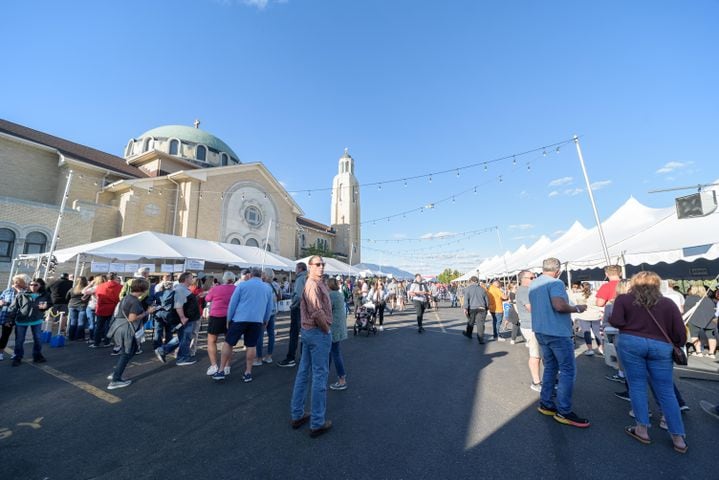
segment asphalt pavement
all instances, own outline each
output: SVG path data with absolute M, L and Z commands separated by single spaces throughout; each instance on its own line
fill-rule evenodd
M 593 479 L 626 478 L 717 479 L 716 446 L 719 423 L 698 408 L 701 399 L 719 402 L 719 364 L 709 359 L 690 359 L 689 368 L 676 371 L 676 382 L 692 410 L 684 416 L 689 452 L 685 455 L 674 453 L 668 434 L 658 428 L 659 416 L 655 405 L 651 445 L 640 444 L 623 433 L 623 426 L 632 424 L 630 404 L 612 395 L 623 386 L 603 378 L 612 372 L 601 357 L 582 356 L 583 346 L 577 347 L 578 374 L 574 397 L 574 411 L 593 422 L 590 428 L 580 429 L 560 424 L 536 411 L 538 394 L 530 389 L 526 347 L 522 343 L 492 342 L 482 345 L 461 335 L 465 322 L 460 310 L 443 305 L 425 316 L 426 333 L 418 334 L 412 311 L 385 316 L 385 331 L 369 337 L 351 335 L 342 345 L 349 389 L 337 392 L 328 390 L 327 416 L 335 426 L 324 436 L 310 439 L 308 426 L 293 431 L 289 425 L 289 403 L 296 369 L 267 365 L 254 368 L 254 382 L 244 384 L 241 377 L 245 353 L 235 352 L 233 372 L 225 382 L 214 382 L 204 374 L 209 364 L 204 350 L 198 351 L 199 362 L 192 366 L 161 365 L 147 344 L 125 372 L 134 384 L 124 389 L 108 391 L 106 378 L 115 362 L 108 349 L 92 350 L 83 343 L 72 343 L 62 348 L 44 347 L 47 364 L 11 367 L 8 359 L 0 363 L 0 479 L 144 479 L 239 478 L 400 479 L 461 478 Z M 289 318 L 279 318 L 275 362 L 284 358 Z M 336 379 L 332 368 L 330 382 Z

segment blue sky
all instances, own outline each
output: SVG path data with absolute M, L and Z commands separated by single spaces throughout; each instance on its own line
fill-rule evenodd
M 225 140 L 244 162 L 263 161 L 290 191 L 329 187 L 344 147 L 353 155 L 360 184 L 432 173 L 524 152 L 580 135 L 589 174 L 594 185 L 600 216 L 607 217 L 631 195 L 651 206 L 669 206 L 675 194 L 649 194 L 649 190 L 711 182 L 717 178 L 719 63 L 717 59 L 719 3 L 711 0 L 608 2 L 463 1 L 427 2 L 392 0 L 262 1 L 212 0 L 72 2 L 11 0 L 1 3 L 4 74 L 0 76 L 0 117 L 121 156 L 127 140 L 157 126 L 202 120 L 202 128 Z M 412 181 L 362 188 L 363 260 L 432 274 L 447 266 L 464 270 L 501 251 L 495 231 L 442 240 L 410 241 L 402 240 L 499 227 L 507 250 L 530 244 L 543 234 L 553 237 L 577 220 L 591 228 L 593 218 L 574 147 L 570 144 L 542 155 L 541 151 L 488 165 Z M 329 193 L 295 195 L 308 217 L 329 223 Z M 376 223 L 372 220 L 453 197 L 435 208 Z

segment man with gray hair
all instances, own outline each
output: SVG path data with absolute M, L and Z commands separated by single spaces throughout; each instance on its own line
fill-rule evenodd
M 259 268 L 252 268 L 250 279 L 239 284 L 232 295 L 227 311 L 227 317 L 229 324 L 222 349 L 220 369 L 212 376 L 213 380 L 225 380 L 225 368 L 230 365 L 232 354 L 232 349 L 243 335 L 246 348 L 246 366 L 243 378 L 244 383 L 252 382 L 252 368 L 256 355 L 256 346 L 262 332 L 263 325 L 266 326 L 271 316 L 273 308 L 273 295 L 272 288 L 261 280 L 262 273 Z
M 590 426 L 589 420 L 580 417 L 572 411 L 572 394 L 576 373 L 571 313 L 580 313 L 586 310 L 586 305 L 575 306 L 570 304 L 564 283 L 558 279 L 561 272 L 561 262 L 555 258 L 548 258 L 543 261 L 543 275 L 533 281 L 529 289 L 529 300 L 532 315 L 531 320 L 536 339 L 540 347 L 545 367 L 540 395 L 539 412 L 552 417 L 559 423 L 585 428 Z M 556 404 L 553 399 L 554 389 L 558 377 L 558 387 L 556 393 Z
M 486 290 L 479 286 L 477 277 L 473 275 L 470 279 L 470 283 L 465 289 L 463 306 L 465 315 L 468 319 L 466 329 L 462 334 L 471 340 L 472 333 L 475 323 L 477 323 L 477 338 L 479 344 L 484 344 L 484 334 L 486 314 L 489 303 L 489 299 Z M 477 317 L 479 317 L 479 321 L 477 322 Z

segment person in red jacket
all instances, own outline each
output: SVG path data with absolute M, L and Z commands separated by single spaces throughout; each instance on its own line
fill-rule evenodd
M 95 293 L 97 298 L 96 315 L 96 324 L 94 332 L 94 341 L 90 348 L 110 347 L 110 341 L 106 336 L 109 328 L 109 324 L 116 306 L 119 302 L 119 295 L 122 288 L 119 279 L 115 273 L 110 273 L 108 281 L 97 286 Z

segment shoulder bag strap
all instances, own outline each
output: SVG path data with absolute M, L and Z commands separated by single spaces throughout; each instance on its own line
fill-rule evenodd
M 650 310 L 645 306 L 646 311 L 647 311 L 653 320 L 664 336 L 668 343 L 672 345 L 674 345 L 674 344 L 664 329 L 657 320 Z

